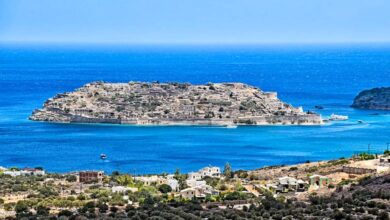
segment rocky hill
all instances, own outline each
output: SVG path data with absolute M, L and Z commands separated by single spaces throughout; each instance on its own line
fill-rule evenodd
M 390 87 L 383 87 L 381 88 L 374 88 L 369 90 L 365 90 L 361 92 L 356 96 L 352 105 L 352 107 L 356 108 L 367 109 L 386 110 L 390 110 Z
M 322 124 L 321 115 L 303 112 L 302 108 L 296 108 L 279 100 L 276 93 L 264 92 L 257 88 L 241 83 L 220 83 L 201 85 L 193 85 L 186 83 L 151 83 L 139 82 L 117 83 L 94 82 L 85 85 L 73 92 L 59 94 L 45 102 L 42 109 L 35 110 L 30 117 L 31 120 L 41 121 L 62 122 L 95 123 L 134 124 L 172 124 L 217 125 L 250 124 L 264 125 L 269 124 Z

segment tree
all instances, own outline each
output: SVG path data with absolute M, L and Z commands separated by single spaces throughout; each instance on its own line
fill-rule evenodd
M 62 210 L 58 213 L 58 217 L 63 216 L 67 216 L 68 217 L 73 215 L 73 212 L 69 210 Z
M 175 174 L 174 172 L 174 176 L 177 180 L 179 178 L 180 174 L 180 169 L 176 169 Z
M 37 214 L 43 216 L 47 216 L 49 214 L 50 208 L 43 206 L 44 205 L 39 205 L 36 209 Z
M 166 184 L 163 184 L 159 186 L 158 189 L 161 193 L 167 193 L 172 191 L 172 190 L 171 186 L 170 186 Z
M 114 180 L 120 185 L 121 185 L 125 186 L 130 184 L 133 183 L 133 179 L 130 175 L 126 174 L 122 175 L 119 175 L 114 177 Z
M 389 220 L 390 218 L 388 213 L 384 211 L 380 212 L 377 219 L 382 220 Z
M 74 175 L 67 175 L 66 177 L 66 181 L 71 182 L 76 182 L 77 181 L 77 177 Z
M 99 212 L 102 213 L 106 213 L 108 209 L 108 205 L 107 205 L 104 203 L 100 203 L 98 204 Z
M 224 169 L 223 173 L 226 178 L 228 178 L 228 179 L 233 177 L 233 172 L 231 167 L 229 163 L 227 162 L 224 167 Z
M 29 210 L 28 206 L 26 202 L 21 200 L 22 201 L 18 201 L 15 207 L 15 211 L 17 214 L 22 213 L 28 212 Z

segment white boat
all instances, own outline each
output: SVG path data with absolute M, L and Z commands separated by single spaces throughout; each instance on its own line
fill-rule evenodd
M 233 125 L 227 125 L 226 128 L 233 129 L 233 128 L 237 128 L 237 125 L 231 124 Z
M 329 120 L 334 121 L 343 121 L 348 120 L 348 116 L 339 115 L 333 114 L 332 113 L 329 119 Z

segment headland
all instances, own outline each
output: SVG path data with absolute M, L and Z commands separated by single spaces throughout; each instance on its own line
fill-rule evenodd
M 390 87 L 382 87 L 380 88 L 375 88 L 367 90 L 365 90 L 361 92 L 356 96 L 352 105 L 352 107 L 357 108 L 363 109 L 382 110 L 390 110 Z

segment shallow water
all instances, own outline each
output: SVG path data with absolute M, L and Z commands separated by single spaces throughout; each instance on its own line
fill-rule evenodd
M 185 172 L 198 169 L 209 164 L 220 166 L 229 161 L 235 169 L 252 169 L 275 164 L 291 164 L 308 160 L 334 159 L 367 150 L 369 143 L 371 152 L 382 152 L 390 140 L 390 112 L 359 110 L 349 108 L 354 96 L 362 89 L 390 85 L 390 45 L 369 46 L 365 45 L 344 46 L 340 45 L 312 46 L 200 47 L 129 47 L 107 46 L 102 47 L 70 46 L 57 47 L 51 46 L 26 46 L 2 45 L 0 51 L 0 166 L 42 166 L 51 171 L 65 171 L 92 169 L 101 169 L 108 172 L 119 170 L 134 173 L 149 173 L 172 172 L 178 167 Z M 240 126 L 236 129 L 198 126 L 141 126 L 66 124 L 53 124 L 27 121 L 27 118 L 33 109 L 40 107 L 45 100 L 60 92 L 69 91 L 95 80 L 103 80 L 112 82 L 143 81 L 175 81 L 196 83 L 219 82 L 242 82 L 257 86 L 266 91 L 277 91 L 281 99 L 297 106 L 303 106 L 305 110 L 314 110 L 313 105 L 323 105 L 325 109 L 316 111 L 327 117 L 332 113 L 349 115 L 350 121 L 336 122 L 320 126 Z M 107 154 L 108 158 L 105 162 L 98 157 L 102 153 Z M 364 120 L 364 124 L 358 124 L 356 120 Z

